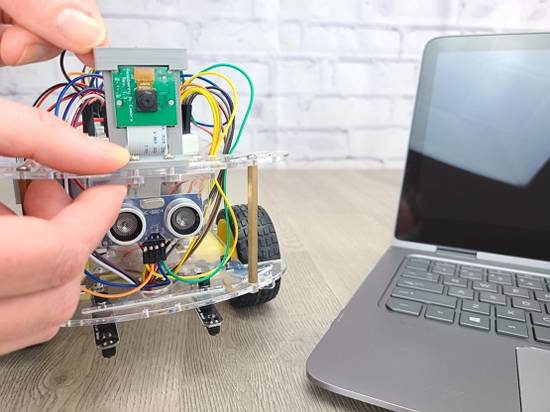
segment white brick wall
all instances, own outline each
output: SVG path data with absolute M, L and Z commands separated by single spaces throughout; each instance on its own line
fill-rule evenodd
M 111 42 L 115 46 L 185 47 L 189 52 L 191 71 L 218 61 L 234 62 L 250 72 L 256 83 L 257 101 L 243 145 L 244 150 L 283 149 L 291 152 L 294 165 L 341 165 L 392 166 L 401 164 L 405 154 L 421 53 L 425 43 L 433 37 L 447 34 L 547 30 L 550 23 L 550 0 L 217 0 L 98 0 L 109 27 Z M 59 80 L 55 61 L 23 68 L 4 68 L 0 70 L 0 93 L 29 103 L 42 87 Z M 238 79 L 238 85 L 243 91 L 243 103 L 247 94 L 245 81 Z

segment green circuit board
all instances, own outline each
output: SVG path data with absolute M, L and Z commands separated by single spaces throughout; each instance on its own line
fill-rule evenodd
M 145 93 L 138 89 L 138 84 L 134 76 L 134 66 L 119 66 L 118 71 L 112 73 L 112 78 L 116 123 L 117 127 L 140 126 L 173 126 L 177 125 L 177 111 L 179 107 L 176 90 L 175 73 L 170 71 L 165 67 L 153 67 L 154 73 L 154 79 L 151 83 L 151 88 L 145 92 L 148 93 L 147 100 L 151 103 L 150 99 L 154 99 L 155 107 L 149 107 L 145 112 L 138 102 L 139 93 Z

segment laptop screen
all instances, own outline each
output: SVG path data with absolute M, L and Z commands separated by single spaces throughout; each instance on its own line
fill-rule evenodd
M 529 34 L 520 35 L 456 37 L 435 39 L 427 45 L 422 66 L 396 230 L 398 239 L 458 248 L 546 260 L 550 260 L 550 167 L 548 163 L 550 152 L 550 34 Z

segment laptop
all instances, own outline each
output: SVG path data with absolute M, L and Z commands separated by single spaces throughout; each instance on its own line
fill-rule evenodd
M 550 180 L 550 34 L 513 34 L 503 35 L 444 37 L 429 41 L 423 55 L 407 159 L 392 244 L 307 359 L 308 378 L 324 389 L 395 411 L 458 411 L 541 412 L 550 410 Z

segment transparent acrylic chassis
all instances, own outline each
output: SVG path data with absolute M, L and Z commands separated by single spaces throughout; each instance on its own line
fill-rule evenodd
M 286 264 L 283 258 L 269 261 L 258 262 L 257 283 L 248 283 L 248 265 L 232 260 L 215 276 L 211 278 L 209 286 L 201 286 L 179 282 L 174 282 L 167 286 L 149 290 L 143 290 L 133 295 L 96 304 L 91 300 L 89 295 L 82 293 L 80 303 L 73 318 L 62 326 L 87 326 L 127 321 L 174 313 L 228 300 L 244 294 L 257 292 L 261 289 L 272 288 L 286 270 Z M 131 162 L 128 166 L 113 173 L 100 175 L 78 175 L 61 172 L 41 165 L 31 160 L 0 157 L 0 177 L 16 180 L 51 179 L 84 179 L 91 184 L 114 183 L 132 185 L 143 185 L 150 179 L 159 180 L 166 183 L 182 181 L 191 175 L 212 175 L 221 170 L 247 167 L 278 162 L 286 159 L 288 154 L 281 152 L 211 156 L 186 156 L 168 159 L 162 158 L 141 160 L 137 162 Z M 192 264 L 191 270 L 207 270 L 213 264 L 205 261 Z M 94 284 L 87 283 L 88 288 Z M 104 291 L 110 292 L 108 286 Z
M 282 259 L 258 262 L 258 284 L 248 283 L 248 266 L 237 262 L 231 262 L 218 274 L 210 280 L 210 286 L 204 287 L 178 282 L 174 282 L 166 287 L 148 291 L 142 291 L 124 299 L 110 301 L 99 305 L 93 305 L 90 299 L 82 300 L 73 319 L 66 322 L 64 326 L 84 326 L 133 320 L 174 313 L 197 308 L 205 305 L 218 303 L 248 293 L 254 293 L 264 288 L 274 287 L 275 282 L 283 275 L 286 269 L 286 262 Z

